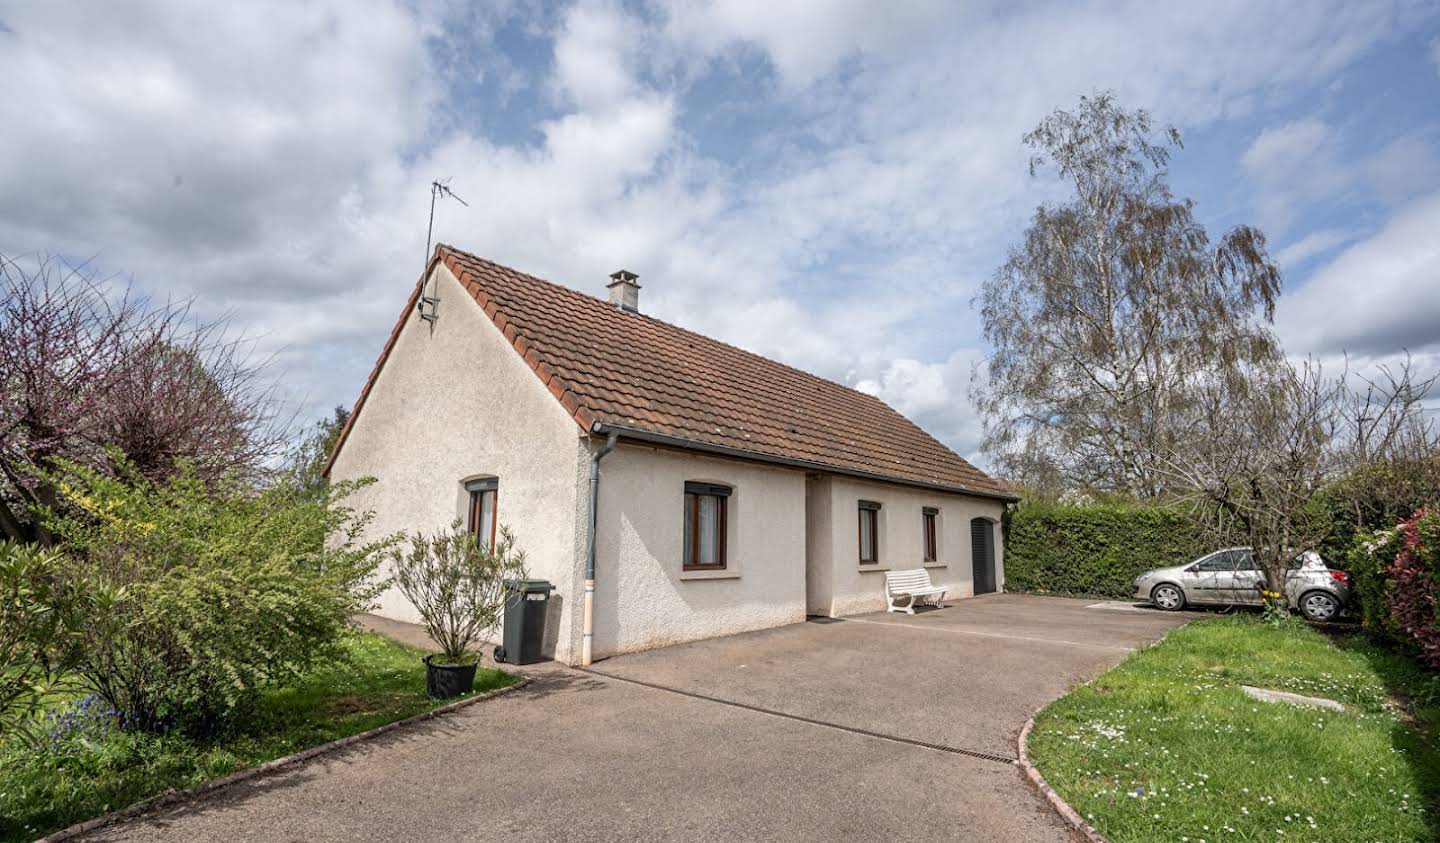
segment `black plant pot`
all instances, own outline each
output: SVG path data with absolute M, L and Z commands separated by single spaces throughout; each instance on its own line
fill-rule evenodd
M 424 658 L 426 666 L 426 684 L 427 694 L 434 699 L 448 699 L 468 693 L 473 689 L 477 664 L 448 664 L 435 660 L 443 656 L 431 655 Z

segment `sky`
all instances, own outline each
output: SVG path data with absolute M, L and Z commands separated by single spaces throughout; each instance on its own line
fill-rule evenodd
M 1411 354 L 1423 370 L 1440 370 L 1440 6 L 1435 2 L 990 2 L 749 0 L 535 3 L 338 0 L 255 2 L 0 0 L 0 254 L 58 254 L 162 299 L 193 300 L 197 314 L 226 318 L 278 372 L 284 397 L 307 419 L 353 402 L 423 266 L 431 180 L 444 179 L 465 202 L 436 207 L 435 239 L 598 296 L 619 267 L 639 273 L 644 312 L 878 395 L 963 455 L 977 459 L 982 427 L 966 393 L 987 352 L 972 297 L 1018 241 L 1036 205 L 1065 197 L 1053 178 L 1029 176 L 1021 136 L 1049 112 L 1103 89 L 1183 133 L 1169 176 L 1214 237 L 1239 223 L 1261 226 L 1284 275 L 1275 325 L 1290 354 L 1370 368 Z

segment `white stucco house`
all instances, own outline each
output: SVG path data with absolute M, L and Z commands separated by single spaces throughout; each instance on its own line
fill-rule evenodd
M 326 468 L 331 479 L 378 478 L 351 502 L 375 513 L 375 533 L 442 529 L 458 516 L 485 542 L 500 523 L 512 528 L 533 576 L 554 582 L 545 651 L 568 663 L 730 633 L 884 608 L 882 571 L 924 567 L 958 599 L 1004 587 L 1001 513 L 1015 495 L 876 398 L 644 315 L 634 274 L 611 275 L 609 300 L 592 297 L 441 245 L 412 293 L 362 392 Z M 402 595 L 392 589 L 381 598 L 380 614 L 409 622 L 418 616 Z

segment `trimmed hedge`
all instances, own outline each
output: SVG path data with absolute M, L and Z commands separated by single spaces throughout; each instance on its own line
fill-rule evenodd
M 1112 504 L 1078 506 L 1027 502 L 1009 514 L 1004 563 L 1007 591 L 1129 598 L 1135 577 L 1149 569 L 1179 564 L 1195 559 L 1209 548 L 1197 528 L 1181 514 L 1162 508 Z

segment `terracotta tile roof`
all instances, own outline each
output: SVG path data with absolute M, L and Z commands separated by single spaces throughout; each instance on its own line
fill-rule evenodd
M 645 315 L 623 311 L 604 300 L 502 266 L 441 244 L 434 260 L 443 261 L 585 432 L 617 427 L 637 438 L 653 437 L 678 444 L 853 474 L 1012 499 L 1015 493 L 964 460 L 879 399 Z M 353 424 L 400 328 L 396 327 L 350 418 Z M 413 293 L 400 324 L 415 305 Z M 348 425 L 335 449 L 337 454 L 348 433 Z

